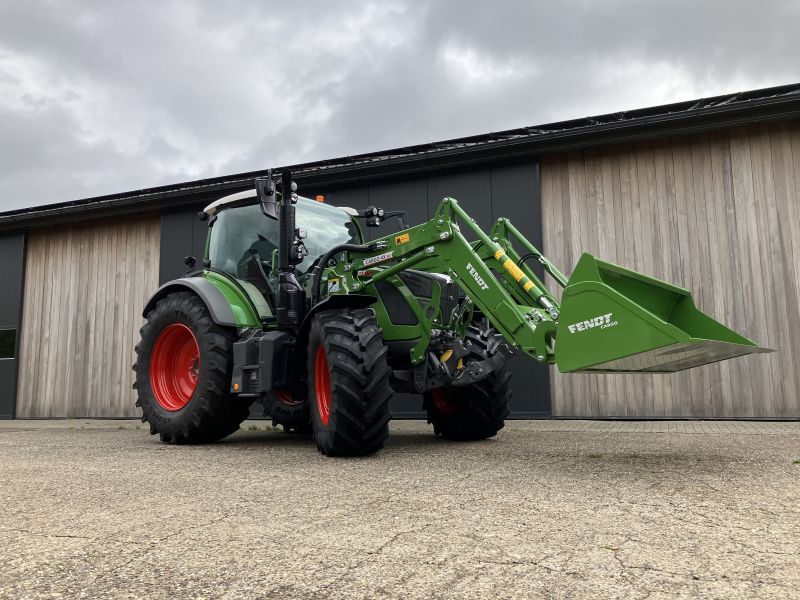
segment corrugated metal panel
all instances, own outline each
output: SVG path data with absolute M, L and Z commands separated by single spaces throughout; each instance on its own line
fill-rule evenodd
M 14 414 L 16 394 L 17 370 L 18 360 L 16 355 L 18 351 L 20 315 L 24 271 L 25 237 L 24 233 L 14 233 L 0 236 L 0 308 L 0 335 L 4 337 L 0 354 L 0 418 L 11 418 Z

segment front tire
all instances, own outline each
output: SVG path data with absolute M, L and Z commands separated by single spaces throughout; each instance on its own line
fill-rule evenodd
M 308 359 L 309 400 L 314 439 L 320 452 L 329 456 L 350 456 L 371 454 L 382 448 L 388 435 L 388 423 L 390 419 L 389 402 L 392 395 L 390 384 L 390 370 L 386 362 L 387 349 L 383 342 L 382 333 L 372 308 L 340 311 L 326 311 L 314 316 L 309 335 Z
M 281 425 L 286 433 L 301 434 L 311 434 L 311 418 L 309 408 L 309 402 L 305 400 L 295 400 L 289 392 L 279 391 L 270 393 L 265 400 L 266 414 L 272 417 L 273 427 Z
M 150 433 L 159 435 L 162 442 L 180 444 L 207 443 L 216 441 L 236 431 L 249 414 L 249 402 L 240 399 L 229 392 L 232 364 L 232 345 L 236 338 L 236 330 L 215 325 L 204 302 L 192 292 L 177 292 L 162 298 L 148 314 L 146 323 L 140 330 L 141 339 L 136 348 L 137 360 L 134 366 L 138 396 L 136 405 L 142 409 L 142 421 L 150 423 Z
M 510 382 L 511 374 L 504 365 L 482 379 L 470 385 L 438 388 L 425 393 L 423 407 L 427 413 L 428 423 L 432 424 L 436 435 L 449 440 L 478 440 L 493 437 L 505 425 L 505 418 L 509 413 L 508 403 L 511 396 Z M 501 341 L 493 329 L 486 327 L 469 326 L 465 338 L 473 345 L 467 360 L 480 361 L 496 354 Z

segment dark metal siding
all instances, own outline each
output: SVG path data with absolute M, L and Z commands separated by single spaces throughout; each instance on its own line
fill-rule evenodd
M 204 255 L 208 221 L 201 220 L 198 216 L 203 207 L 199 206 L 178 211 L 163 213 L 161 219 L 161 232 L 159 278 L 161 284 L 181 276 L 188 270 L 183 260 L 188 256 L 193 256 L 199 261 Z
M 0 418 L 6 419 L 13 418 L 15 409 L 20 333 L 23 280 L 24 276 L 25 238 L 24 233 L 11 233 L 0 236 L 0 300 L 0 329 L 13 328 L 17 330 L 16 341 L 15 358 L 0 359 Z
M 502 216 L 508 217 L 538 248 L 542 246 L 541 209 L 538 165 L 534 160 L 523 163 L 444 173 L 392 182 L 331 189 L 301 189 L 305 195 L 324 194 L 328 203 L 360 209 L 372 205 L 391 210 L 407 210 L 409 225 L 415 225 L 431 217 L 443 196 L 455 197 L 484 230 L 491 228 L 493 221 Z M 547 368 L 526 357 L 520 357 L 512 360 L 513 386 L 516 391 L 511 404 L 512 416 L 521 418 L 550 415 L 549 378 Z M 409 394 L 396 394 L 392 402 L 392 412 L 395 417 L 420 417 L 420 397 Z M 392 220 L 386 222 L 379 228 L 369 230 L 370 240 L 398 230 L 400 225 Z
M 408 213 L 406 218 L 409 225 L 413 225 L 423 222 L 429 218 L 427 199 L 428 187 L 426 178 L 412 179 L 337 190 L 326 197 L 326 202 L 340 206 L 348 206 L 359 209 L 372 205 L 391 210 L 404 210 Z M 369 240 L 379 238 L 402 229 L 399 219 L 389 219 L 377 228 L 366 228 L 366 233 Z
M 539 163 L 532 162 L 504 168 L 492 169 L 491 176 L 492 216 L 494 220 L 501 217 L 506 217 L 539 249 L 546 252 L 543 247 L 541 198 L 539 180 Z M 512 415 L 519 418 L 548 416 L 551 412 L 550 399 L 550 384 L 548 368 L 525 356 L 518 356 L 510 362 L 513 374 L 512 387 L 515 391 L 511 403 Z M 543 269 L 536 263 L 534 270 L 539 277 L 543 277 Z

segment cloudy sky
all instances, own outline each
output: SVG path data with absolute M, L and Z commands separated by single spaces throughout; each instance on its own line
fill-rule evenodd
M 265 0 L 136 2 L 0 0 L 0 211 L 206 177 L 377 150 L 614 111 L 800 81 L 800 1 L 605 0 L 585 1 L 469 0 L 372 2 L 307 0 L 275 2 Z

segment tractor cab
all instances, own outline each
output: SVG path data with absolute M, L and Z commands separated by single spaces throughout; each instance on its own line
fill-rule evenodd
M 234 278 L 245 290 L 257 306 L 266 304 L 269 309 L 267 316 L 275 315 L 275 292 L 277 288 L 277 257 L 280 233 L 279 221 L 264 215 L 254 189 L 219 199 L 205 208 L 204 212 L 210 218 L 206 257 L 208 268 Z M 309 283 L 315 262 L 332 247 L 342 244 L 362 242 L 362 234 L 353 216 L 357 214 L 353 209 L 335 207 L 299 196 L 296 206 L 297 221 L 305 255 L 294 267 L 295 275 L 302 284 Z

